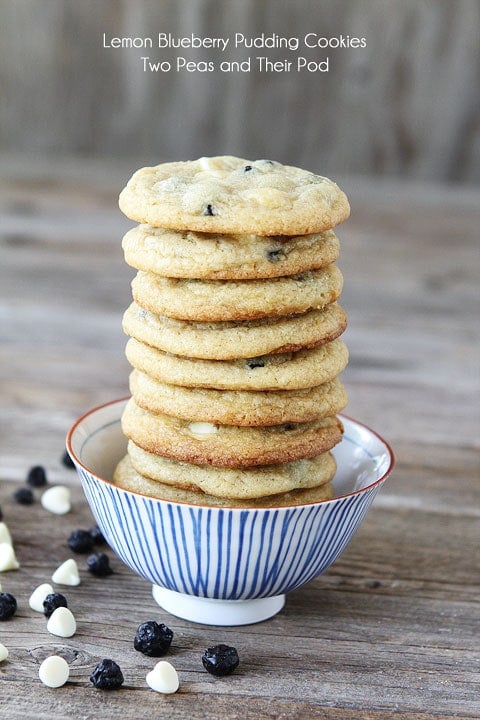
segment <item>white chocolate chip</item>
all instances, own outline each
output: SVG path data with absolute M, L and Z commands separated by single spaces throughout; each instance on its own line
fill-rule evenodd
M 38 586 L 32 593 L 29 599 L 29 605 L 31 609 L 37 612 L 44 613 L 43 601 L 45 600 L 46 596 L 53 593 L 53 588 L 49 583 L 45 583 Z
M 11 544 L 6 542 L 0 542 L 0 572 L 18 569 L 20 565 L 16 558 L 14 550 Z
M 59 515 L 63 515 L 70 511 L 71 507 L 71 494 L 69 488 L 61 485 L 57 485 L 50 488 L 43 493 L 41 497 L 41 503 L 44 508 L 50 512 Z
M 52 634 L 61 637 L 70 637 L 74 635 L 76 631 L 76 621 L 71 611 L 65 607 L 57 607 L 48 620 L 47 625 L 47 630 Z
M 59 566 L 52 576 L 52 581 L 57 584 L 71 586 L 76 586 L 80 584 L 80 578 L 77 564 L 74 559 L 69 559 Z
M 215 425 L 207 422 L 193 422 L 188 425 L 189 430 L 194 434 L 202 436 L 212 434 L 217 432 L 219 428 Z
M 8 657 L 9 653 L 8 649 L 1 643 L 0 644 L 0 662 L 4 661 L 7 657 Z
M 210 158 L 206 157 L 203 157 L 199 158 L 199 163 L 201 170 L 206 171 L 210 170 L 212 167 L 212 162 Z
M 206 157 L 199 158 L 200 171 L 205 172 L 214 177 L 221 177 L 225 174 L 225 170 L 219 162 L 214 158 Z
M 7 543 L 11 545 L 13 545 L 11 535 L 7 526 L 2 520 L 0 523 L 0 543 Z
M 244 198 L 248 201 L 265 208 L 273 209 L 282 207 L 283 208 L 292 207 L 292 202 L 287 193 L 276 188 L 270 187 L 264 187 L 246 190 L 242 193 L 242 198 Z
M 179 680 L 177 672 L 173 666 L 168 661 L 160 661 L 155 666 L 146 676 L 146 681 L 151 689 L 157 692 L 165 694 L 171 694 L 176 692 L 179 687 Z
M 46 658 L 41 664 L 39 670 L 39 677 L 43 684 L 51 688 L 57 688 L 63 686 L 67 681 L 69 677 L 69 667 L 65 659 L 59 656 L 53 655 Z

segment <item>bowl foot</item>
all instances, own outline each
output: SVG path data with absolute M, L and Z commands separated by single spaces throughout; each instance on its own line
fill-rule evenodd
M 276 614 L 283 608 L 285 601 L 285 595 L 247 600 L 226 600 L 198 597 L 184 594 L 161 587 L 153 584 L 152 592 L 154 599 L 164 610 L 177 617 L 201 624 L 223 626 L 233 626 L 253 624 L 270 618 Z

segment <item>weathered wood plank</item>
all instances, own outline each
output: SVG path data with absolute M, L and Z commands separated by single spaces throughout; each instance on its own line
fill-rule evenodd
M 135 716 L 142 720 L 149 717 L 154 713 L 162 712 L 172 720 L 181 720 L 195 712 L 196 717 L 217 720 L 227 717 L 233 720 L 303 720 L 307 717 L 313 720 L 429 720 L 440 716 L 426 711 L 417 713 L 379 710 L 375 709 L 369 710 L 312 706 L 306 703 L 290 703 L 282 699 L 273 699 L 241 697 L 232 703 L 232 699 L 219 696 L 202 697 L 198 694 L 181 702 L 178 698 L 154 698 L 152 693 L 137 691 L 135 695 L 135 712 L 144 712 Z M 29 720 L 34 717 L 40 720 L 50 720 L 53 712 L 57 720 L 70 720 L 72 711 L 79 712 L 65 697 L 65 692 L 57 692 L 54 697 L 45 689 L 40 690 L 39 709 L 35 716 L 29 715 L 30 707 L 27 688 L 22 685 L 18 694 L 21 700 L 6 706 L 11 720 Z M 92 720 L 105 712 L 106 698 L 95 696 L 91 692 L 88 703 L 83 704 L 83 715 L 76 716 L 86 720 Z M 125 712 L 125 691 L 121 691 L 116 697 L 108 697 L 108 705 L 116 715 Z M 476 716 L 460 714 L 450 715 L 441 713 L 442 720 L 465 720 Z M 143 702 L 140 710 L 140 698 Z
M 80 555 L 82 585 L 65 591 L 78 621 L 78 634 L 65 641 L 47 634 L 44 619 L 28 608 L 28 594 L 71 554 L 65 542 L 71 529 L 90 526 L 92 518 L 74 474 L 60 463 L 66 431 L 74 418 L 89 407 L 126 394 L 128 370 L 120 316 L 130 300 L 130 271 L 124 264 L 119 241 L 127 224 L 116 208 L 116 196 L 129 171 L 124 168 L 61 162 L 24 168 L 12 159 L 0 195 L 1 382 L 0 501 L 22 568 L 1 576 L 2 589 L 18 596 L 18 616 L 0 626 L 0 640 L 10 648 L 10 658 L 0 665 L 0 716 L 21 720 L 37 718 L 149 717 L 160 712 L 169 717 L 299 718 L 428 720 L 435 717 L 478 718 L 479 526 L 478 386 L 477 230 L 480 219 L 475 192 L 345 179 L 355 212 L 341 231 L 346 304 L 351 322 L 346 337 L 352 357 L 345 378 L 350 398 L 348 412 L 382 431 L 393 444 L 398 464 L 348 549 L 326 574 L 288 596 L 284 611 L 264 624 L 237 628 L 203 627 L 169 616 L 154 604 L 149 585 L 112 558 L 115 574 L 101 581 L 88 575 Z M 144 676 L 154 663 L 133 650 L 132 641 L 137 624 L 151 617 L 169 624 L 176 633 L 170 658 L 180 672 L 181 690 L 175 697 L 160 697 L 147 689 Z M 19 507 L 11 497 L 32 464 L 45 464 L 51 481 L 70 484 L 74 499 L 72 514 L 53 518 L 36 502 L 32 507 Z M 206 646 L 222 640 L 237 645 L 243 663 L 231 678 L 218 681 L 204 673 L 199 657 Z M 125 689 L 108 695 L 95 690 L 87 679 L 92 668 L 105 655 L 118 660 L 126 676 Z M 39 662 L 55 648 L 71 663 L 71 682 L 56 692 L 43 687 L 37 677 Z
M 479 4 L 474 0 L 437 0 L 433 3 L 419 3 L 414 0 L 322 0 L 297 0 L 296 5 L 253 1 L 233 2 L 179 0 L 173 4 L 146 0 L 125 2 L 85 0 L 81 3 L 63 0 L 3 2 L 0 30 L 0 54 L 5 102 L 0 105 L 0 129 L 4 149 L 14 152 L 141 157 L 149 163 L 154 152 L 161 159 L 183 159 L 222 152 L 248 157 L 269 156 L 326 172 L 393 174 L 435 180 L 479 181 L 478 95 L 477 91 Z M 156 37 L 157 32 L 171 32 L 174 36 L 227 37 L 232 40 L 237 31 L 253 38 L 264 34 L 303 39 L 305 33 L 314 32 L 320 37 L 366 37 L 367 47 L 354 49 L 266 49 L 229 51 L 117 49 L 103 48 L 103 32 L 109 37 Z M 248 55 L 296 61 L 297 56 L 320 60 L 330 57 L 329 73 L 230 73 L 144 72 L 141 58 L 174 60 L 176 54 L 192 59 L 242 59 Z
M 2 627 L 2 640 L 12 651 L 2 678 L 12 683 L 8 692 L 18 693 L 18 682 L 31 687 L 39 662 L 55 646 L 72 661 L 72 684 L 61 690 L 64 700 L 73 710 L 81 701 L 93 714 L 99 700 L 88 682 L 88 673 L 103 656 L 114 656 L 121 665 L 127 678 L 125 691 L 137 690 L 136 698 L 123 699 L 148 713 L 151 694 L 146 692 L 144 677 L 152 662 L 131 648 L 136 625 L 152 616 L 170 624 L 176 637 L 170 658 L 182 677 L 182 690 L 176 699 L 176 711 L 203 696 L 212 696 L 213 713 L 220 695 L 237 699 L 262 717 L 266 701 L 291 703 L 292 712 L 311 712 L 325 705 L 370 709 L 400 709 L 422 713 L 427 705 L 439 712 L 475 713 L 476 700 L 477 637 L 471 632 L 480 618 L 475 582 L 474 546 L 460 545 L 459 538 L 475 538 L 467 519 L 415 509 L 402 513 L 378 503 L 341 559 L 321 578 L 290 594 L 284 611 L 267 623 L 243 628 L 205 628 L 167 616 L 155 606 L 148 585 L 113 559 L 114 575 L 102 580 L 88 576 L 81 556 L 77 556 L 81 571 L 82 585 L 64 589 L 79 626 L 74 638 L 63 641 L 45 633 L 45 620 L 27 607 L 28 595 L 37 584 L 47 580 L 54 568 L 71 554 L 65 542 L 72 527 L 88 527 L 92 519 L 79 488 L 74 486 L 74 508 L 71 515 L 52 519 L 40 506 L 20 507 L 14 504 L 4 485 L 0 501 L 12 532 L 22 569 L 2 576 L 3 589 L 13 592 L 19 600 L 18 616 Z M 216 682 L 202 671 L 199 659 L 204 646 L 221 640 L 237 645 L 242 657 L 241 669 L 230 682 Z M 116 698 L 109 698 L 104 712 L 113 717 L 118 708 Z M 40 712 L 45 690 L 39 686 L 35 696 Z M 450 683 L 455 689 L 455 698 L 445 691 Z

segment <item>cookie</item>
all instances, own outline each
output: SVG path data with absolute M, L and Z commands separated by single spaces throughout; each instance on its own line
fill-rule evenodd
M 264 318 L 251 321 L 206 323 L 178 320 L 154 314 L 134 303 L 125 312 L 123 320 L 124 332 L 140 341 L 164 351 L 178 355 L 196 358 L 226 360 L 236 358 L 249 358 L 264 354 L 292 352 L 326 343 L 341 335 L 346 326 L 346 316 L 344 310 L 335 302 L 320 310 L 312 310 L 304 314 L 272 319 Z
M 153 413 L 139 407 L 131 397 L 122 415 L 122 432 L 137 445 L 148 452 L 181 461 L 202 465 L 214 465 L 220 467 L 235 467 L 274 464 L 312 457 L 328 451 L 341 440 L 343 428 L 339 418 L 331 417 L 305 423 L 289 423 L 264 427 L 246 427 L 210 424 L 205 422 L 190 422 L 164 414 Z
M 218 424 L 245 426 L 261 426 L 281 424 L 287 422 L 299 423 L 307 422 L 339 413 L 347 405 L 347 396 L 343 384 L 337 379 L 312 388 L 297 390 L 255 391 L 229 391 L 213 389 L 189 388 L 162 383 L 135 369 L 130 376 L 130 390 L 137 405 L 152 412 L 170 415 L 190 421 L 201 421 Z
M 303 489 L 321 486 L 332 480 L 336 470 L 336 461 L 329 451 L 313 458 L 286 463 L 254 467 L 234 468 L 218 468 L 211 466 L 204 466 L 181 462 L 149 453 L 129 441 L 128 452 L 132 466 L 137 473 L 148 479 L 176 487 L 230 499 L 251 499 Z
M 114 483 L 125 490 L 177 503 L 186 503 L 192 505 L 250 508 L 281 507 L 314 503 L 328 500 L 333 497 L 333 488 L 330 481 L 318 487 L 295 490 L 289 492 L 252 499 L 230 499 L 207 494 L 203 492 L 175 487 L 143 476 L 136 471 L 131 464 L 130 458 L 127 454 L 119 463 L 114 474 Z
M 268 278 L 292 275 L 324 267 L 336 261 L 340 251 L 340 242 L 332 230 L 321 233 L 289 237 L 284 235 L 268 237 L 252 234 L 224 235 L 186 231 L 182 232 L 141 224 L 127 232 L 122 242 L 126 263 L 139 270 L 148 271 L 167 277 L 232 280 Z
M 315 233 L 334 227 L 348 217 L 350 209 L 346 196 L 333 181 L 304 170 L 269 160 L 250 161 L 230 156 L 220 156 L 185 162 L 173 162 L 140 169 L 134 174 L 120 194 L 119 205 L 124 214 L 136 221 L 159 227 L 214 233 L 251 233 L 269 235 L 295 235 Z
M 242 359 L 235 359 L 227 361 L 194 359 L 169 354 L 131 338 L 126 345 L 126 358 L 133 367 L 164 383 L 188 387 L 209 388 L 224 390 L 291 390 L 307 388 L 330 381 L 344 370 L 348 361 L 348 350 L 343 340 L 339 338 L 314 348 L 287 353 L 280 353 Z
M 232 281 L 184 279 L 170 278 L 147 272 L 139 271 L 132 282 L 133 298 L 138 305 L 154 313 L 178 319 L 197 321 L 201 322 L 216 321 L 245 320 L 303 313 L 311 309 L 320 309 L 335 301 L 341 294 L 343 279 L 341 272 L 335 265 L 293 276 L 269 279 Z

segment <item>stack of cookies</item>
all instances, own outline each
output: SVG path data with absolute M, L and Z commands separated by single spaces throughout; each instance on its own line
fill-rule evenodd
M 347 348 L 340 337 L 346 326 L 346 315 L 338 303 L 344 279 L 335 264 L 340 244 L 332 228 L 349 216 L 349 204 L 344 194 L 334 182 L 303 170 L 267 160 L 250 161 L 226 156 L 159 165 L 137 171 L 120 195 L 120 208 L 130 218 L 142 224 L 126 233 L 123 244 L 126 262 L 138 270 L 132 284 L 133 302 L 124 315 L 124 331 L 130 336 L 125 353 L 133 369 L 130 378 L 131 395 L 122 418 L 122 429 L 128 440 L 128 452 L 116 469 L 114 482 L 127 489 L 166 499 L 197 504 L 246 507 L 270 507 L 312 502 L 331 498 L 335 462 L 330 450 L 341 440 L 343 428 L 337 415 L 347 403 L 346 392 L 338 377 L 348 362 Z

